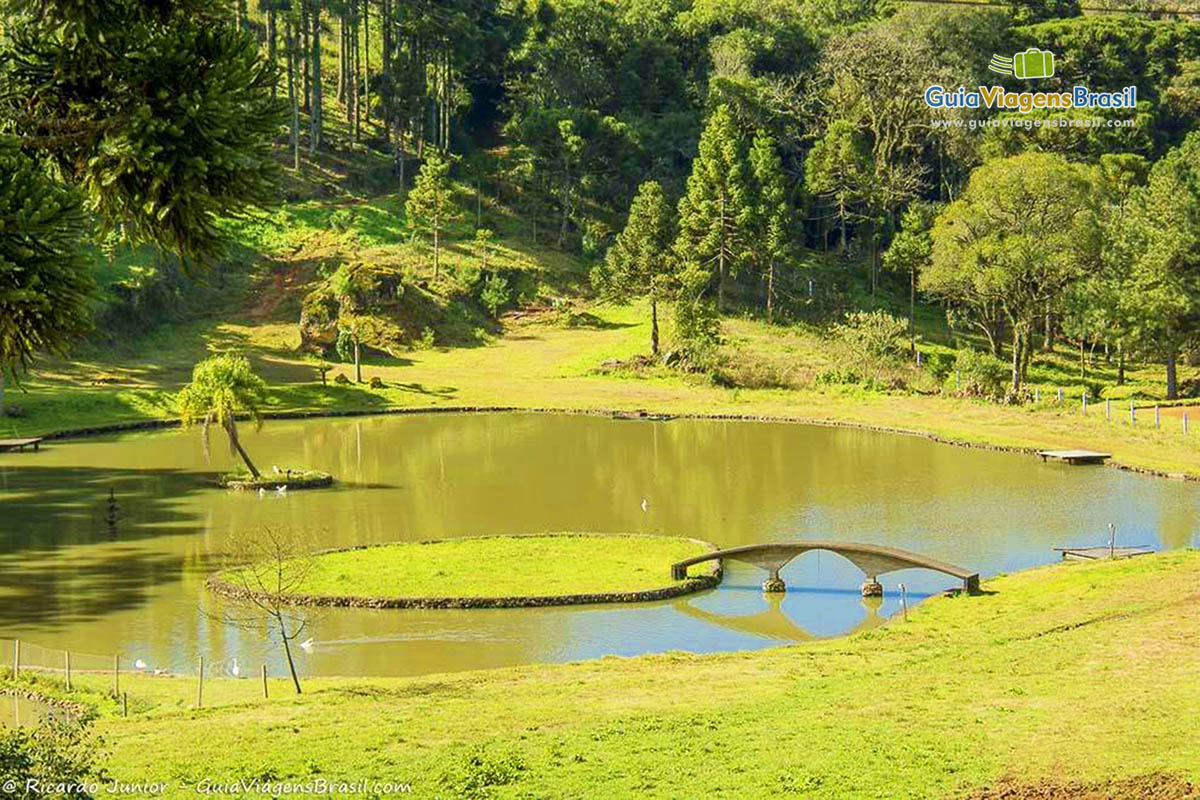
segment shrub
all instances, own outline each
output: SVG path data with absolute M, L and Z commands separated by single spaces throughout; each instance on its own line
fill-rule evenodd
M 907 322 L 884 311 L 878 310 L 869 312 L 857 311 L 848 313 L 843 322 L 834 328 L 834 332 L 852 350 L 861 358 L 889 358 L 899 355 L 907 345 Z
M 353 225 L 357 218 L 357 211 L 349 208 L 343 208 L 334 211 L 329 218 L 329 225 L 332 230 L 339 232 L 344 232 L 350 229 Z
M 989 354 L 972 350 L 963 350 L 958 356 L 955 364 L 961 375 L 961 385 L 959 392 L 965 396 L 982 397 L 995 400 L 1004 396 L 1010 376 L 1010 368 L 1005 362 Z
M 503 276 L 494 274 L 488 277 L 484 282 L 479 294 L 480 300 L 490 313 L 492 317 L 496 317 L 500 309 L 508 303 L 511 297 L 507 279 Z
M 378 389 L 384 388 L 384 383 L 379 376 L 374 376 L 370 379 L 369 384 L 370 388 Z
M 32 729 L 0 727 L 0 782 L 13 784 L 23 789 L 29 782 L 36 782 L 48 787 L 60 784 L 82 786 L 100 778 L 94 764 L 96 756 L 96 746 L 84 724 L 72 720 L 44 724 Z M 40 797 L 86 798 L 93 796 L 86 792 L 59 792 L 48 788 Z M 5 797 L 26 795 L 4 793 Z
M 425 327 L 422 331 L 421 335 L 413 344 L 414 348 L 420 350 L 431 350 L 435 345 L 436 334 L 432 327 Z

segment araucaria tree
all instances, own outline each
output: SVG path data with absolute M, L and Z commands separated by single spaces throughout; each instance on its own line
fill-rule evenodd
M 414 186 L 408 195 L 405 205 L 406 215 L 410 221 L 428 231 L 432 242 L 434 256 L 435 278 L 440 274 L 440 258 L 441 236 L 446 226 L 460 216 L 461 212 L 454 195 L 454 188 L 449 175 L 450 161 L 435 152 L 431 152 L 417 175 Z
M 1119 294 L 1120 316 L 1130 324 L 1132 341 L 1137 348 L 1160 359 L 1166 366 L 1166 397 L 1174 400 L 1178 393 L 1176 363 L 1180 352 L 1200 339 L 1200 160 L 1200 132 L 1192 132 L 1178 148 L 1170 151 L 1152 167 L 1146 186 L 1133 190 L 1129 211 L 1115 224 L 1112 239 L 1122 261 L 1128 264 L 1126 281 Z
M 634 297 L 645 297 L 650 301 L 651 319 L 651 353 L 657 356 L 659 352 L 659 304 L 671 296 L 675 283 L 674 266 L 670 251 L 674 230 L 671 210 L 660 184 L 654 180 L 641 184 L 631 206 L 626 226 L 606 254 L 604 262 L 592 272 L 593 282 L 607 298 L 623 303 Z
M 684 195 L 679 204 L 679 228 L 674 248 L 676 257 L 682 267 L 702 269 L 717 276 L 717 310 L 724 308 L 727 279 L 735 276 L 748 260 L 747 241 L 753 210 L 748 170 L 740 136 L 728 106 L 723 104 L 717 107 L 710 117 L 700 138 L 698 155 L 693 164 Z
M 42 168 L 19 151 L 13 142 L 0 139 L 0 418 L 5 414 L 5 380 L 27 369 L 38 352 L 59 352 L 87 332 L 91 321 L 86 301 L 94 285 L 78 245 L 84 225 L 79 198 L 74 193 L 50 179 Z
M 237 414 L 247 414 L 258 427 L 262 424 L 261 407 L 265 400 L 266 386 L 264 381 L 254 373 L 247 357 L 231 354 L 221 354 L 206 359 L 195 366 L 191 382 L 178 394 L 177 403 L 184 425 L 201 423 L 204 445 L 207 453 L 209 427 L 215 424 L 225 430 L 232 448 L 240 457 L 253 477 L 260 478 L 259 472 L 240 443 L 236 421 Z
M 1004 313 L 1012 333 L 1012 389 L 1015 393 L 1021 386 L 1032 350 L 1032 335 L 1038 318 L 1058 302 L 1067 288 L 1097 259 L 1099 241 L 1096 216 L 1089 199 L 1092 189 L 1087 168 L 1072 164 L 1059 155 L 1033 152 L 985 163 L 972 174 L 967 190 L 938 217 L 932 232 L 932 263 L 921 277 L 921 287 L 935 295 L 982 309 L 994 304 Z
M 273 141 L 285 119 L 286 105 L 272 96 L 276 68 L 260 56 L 255 37 L 231 24 L 225 4 L 202 0 L 162 3 L 137 0 L 107 0 L 103 2 L 9 2 L 0 44 L 0 125 L 19 140 L 22 150 L 54 164 L 58 176 L 80 188 L 102 226 L 119 230 L 132 242 L 151 242 L 191 263 L 209 260 L 221 253 L 223 238 L 217 219 L 243 213 L 249 206 L 275 203 L 278 167 L 272 153 Z
M 764 307 L 767 321 L 772 323 L 775 304 L 777 271 L 791 254 L 791 233 L 794 224 L 792 208 L 788 196 L 782 161 L 777 150 L 775 139 L 761 129 L 756 136 L 750 151 L 749 159 L 754 182 L 754 211 L 752 220 L 755 235 L 751 251 L 765 283 Z

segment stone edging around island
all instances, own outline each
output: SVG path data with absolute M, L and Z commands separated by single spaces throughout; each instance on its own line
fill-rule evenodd
M 569 407 L 483 406 L 394 406 L 370 409 L 361 409 L 264 412 L 261 418 L 271 420 L 307 419 L 426 414 L 522 413 L 558 414 L 605 417 L 616 419 L 643 419 L 648 421 L 676 419 L 756 422 L 806 425 L 857 430 L 923 438 L 937 443 L 960 447 L 1035 456 L 1045 447 L 992 444 L 961 439 L 920 430 L 842 420 L 761 414 L 660 412 L 637 409 L 575 408 Z M 107 434 L 179 427 L 180 419 L 164 418 L 57 431 L 41 437 L 47 441 Z M 1177 480 L 1200 482 L 1200 474 L 1182 473 L 1130 465 L 1111 459 L 1104 466 L 1134 473 Z
M 720 561 L 714 561 L 708 574 L 690 577 L 685 581 L 658 588 L 633 592 L 587 593 L 559 595 L 488 597 L 376 597 L 296 594 L 276 595 L 251 590 L 222 580 L 214 572 L 205 582 L 206 587 L 216 594 L 236 600 L 263 600 L 296 606 L 383 609 L 474 609 L 523 608 L 660 601 L 670 599 L 716 587 L 721 581 L 723 573 Z M 394 542 L 328 549 L 315 552 L 314 556 L 362 550 L 401 544 L 432 544 L 473 539 L 505 538 L 584 537 L 663 538 L 645 534 L 578 533 L 548 533 L 494 534 L 453 539 L 436 539 L 413 542 Z M 687 539 L 713 551 L 718 549 L 713 543 L 689 537 L 671 537 Z

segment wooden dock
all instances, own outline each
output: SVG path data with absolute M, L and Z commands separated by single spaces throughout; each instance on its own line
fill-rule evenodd
M 27 447 L 31 447 L 37 453 L 40 444 L 43 440 L 42 436 L 34 438 L 6 439 L 0 440 L 0 452 L 14 451 L 23 452 Z
M 1092 546 L 1084 547 L 1056 547 L 1052 549 L 1062 553 L 1063 559 L 1092 560 L 1131 558 L 1135 556 L 1151 554 L 1153 550 L 1142 546 L 1126 547 Z
M 1072 465 L 1093 464 L 1103 464 L 1105 460 L 1111 458 L 1111 454 L 1079 449 L 1073 450 L 1054 450 L 1038 451 L 1038 455 L 1042 458 L 1043 462 L 1050 460 L 1065 462 Z

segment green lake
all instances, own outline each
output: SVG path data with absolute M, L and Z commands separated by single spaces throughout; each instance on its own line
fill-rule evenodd
M 206 462 L 198 431 L 177 429 L 48 442 L 40 453 L 0 454 L 0 639 L 21 638 L 25 663 L 58 667 L 57 647 L 78 652 L 77 668 L 106 668 L 117 651 L 126 663 L 175 672 L 193 672 L 201 655 L 217 674 L 255 673 L 263 662 L 279 675 L 283 657 L 265 632 L 227 624 L 224 603 L 204 590 L 205 577 L 219 566 L 231 534 L 268 525 L 302 529 L 326 547 L 495 533 L 546 531 L 618 531 L 692 536 L 725 546 L 798 538 L 835 539 L 896 546 L 992 575 L 1051 562 L 1055 545 L 1105 543 L 1108 523 L 1116 524 L 1118 543 L 1173 548 L 1194 545 L 1200 528 L 1197 487 L 1103 468 L 1043 464 L 1034 457 L 940 445 L 924 439 L 850 429 L 775 423 L 692 420 L 656 422 L 533 413 L 399 415 L 268 422 L 260 432 L 244 426 L 243 442 L 260 467 L 305 467 L 329 471 L 339 479 L 334 489 L 261 495 L 215 489 L 214 476 L 236 465 L 225 442 L 215 437 Z M 702 652 L 753 648 L 836 635 L 877 624 L 898 611 L 897 583 L 905 582 L 911 602 L 959 583 L 949 576 L 916 570 L 885 575 L 883 604 L 860 598 L 861 573 L 838 555 L 824 552 L 805 555 L 783 571 L 791 590 L 782 599 L 761 594 L 762 571 L 731 563 L 721 588 L 676 600 L 642 605 L 467 611 L 325 610 L 315 615 L 306 633 L 314 642 L 297 655 L 304 674 L 403 675 L 675 650 Z

